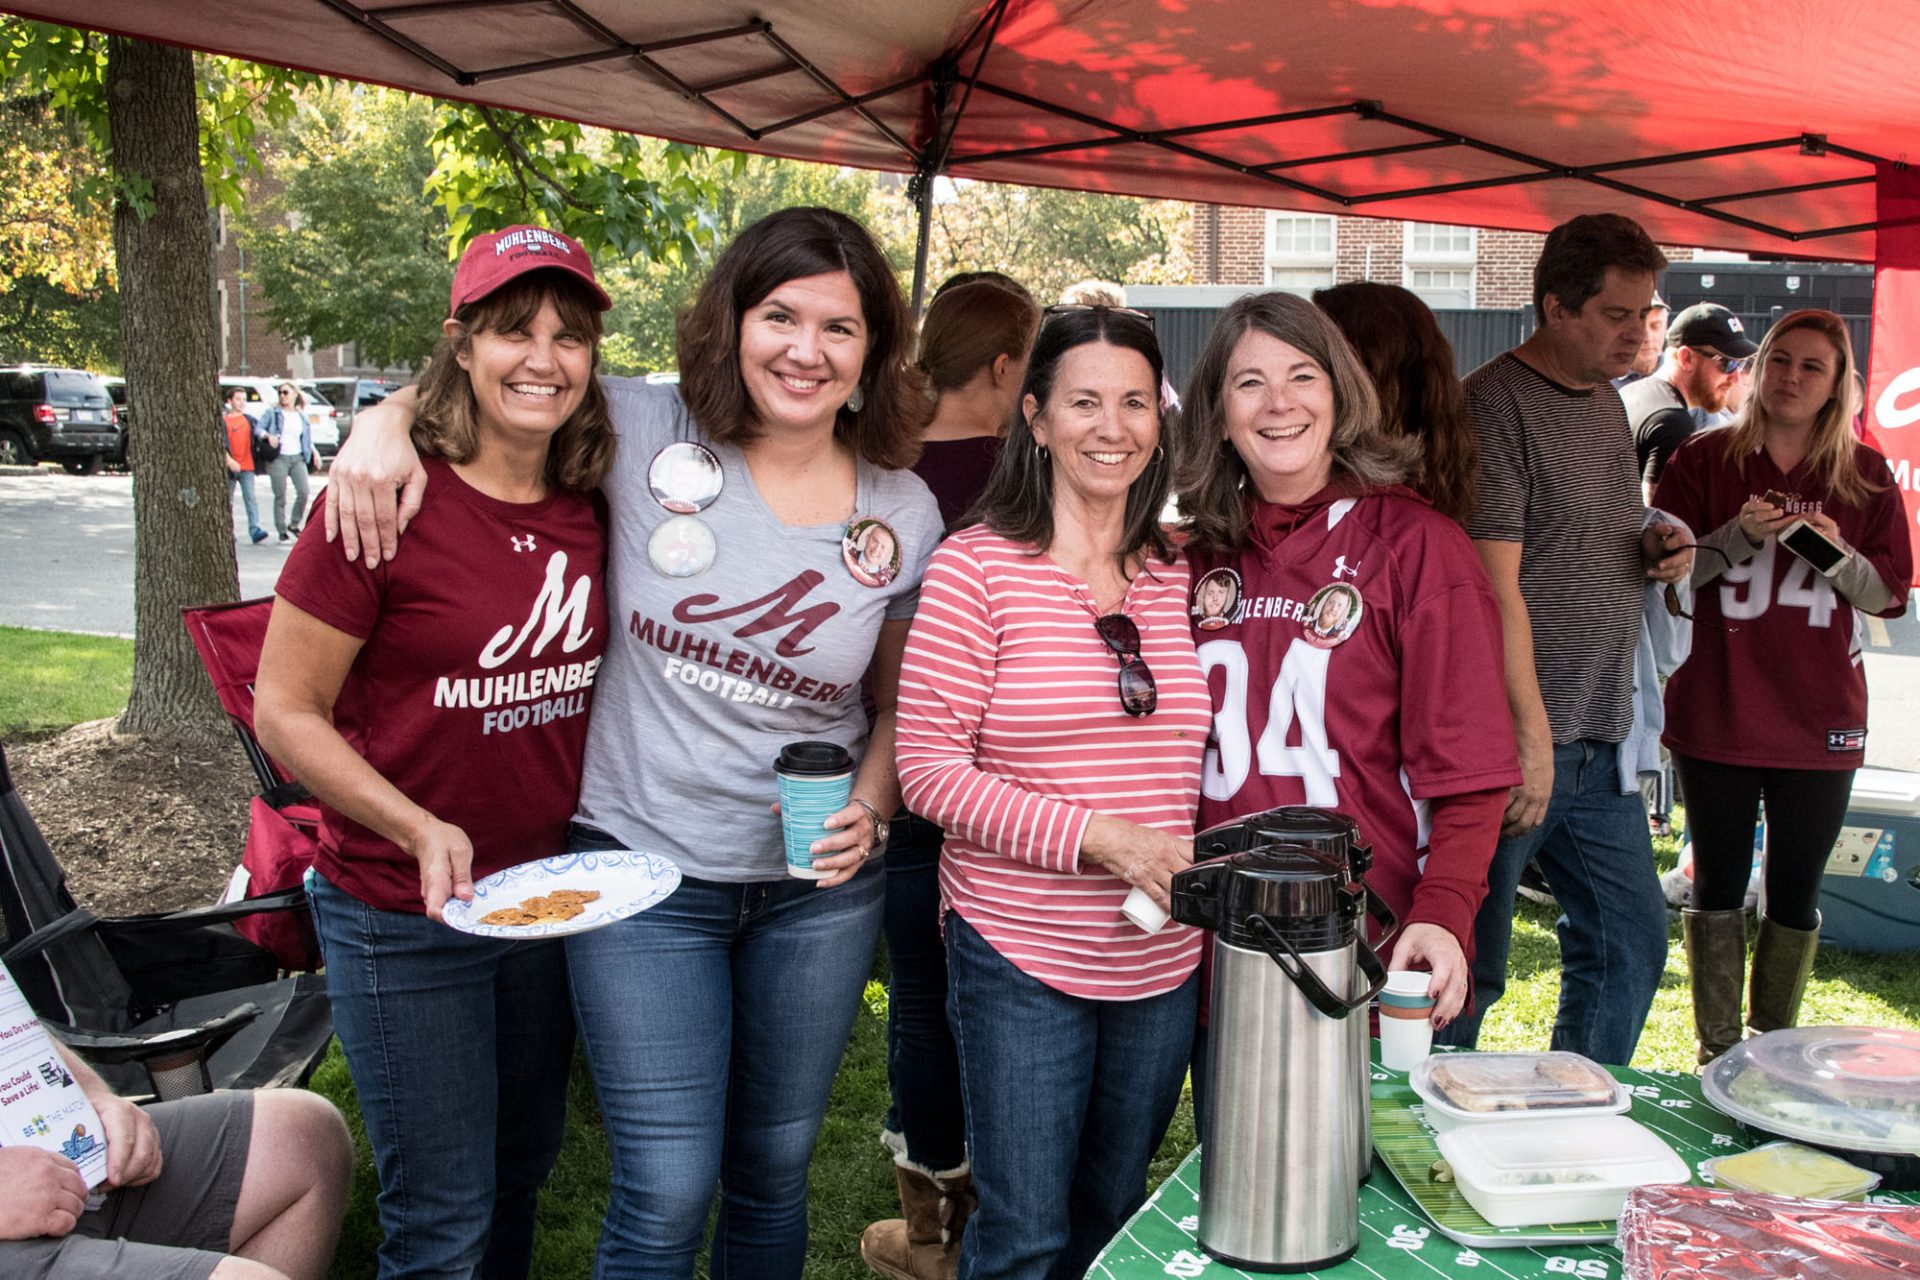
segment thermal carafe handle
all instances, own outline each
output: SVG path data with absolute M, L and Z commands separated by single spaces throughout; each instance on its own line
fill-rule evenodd
M 1378 935 L 1383 941 L 1393 933 L 1399 923 L 1395 914 L 1385 900 L 1368 886 L 1365 887 L 1367 913 L 1378 928 Z
M 1334 993 L 1305 962 L 1291 941 L 1284 937 L 1264 916 L 1252 915 L 1246 921 L 1250 931 L 1266 953 L 1319 1012 L 1332 1019 L 1344 1019 L 1357 1009 L 1364 1009 L 1385 984 L 1386 972 L 1378 957 L 1363 940 L 1355 939 L 1356 953 L 1363 973 L 1369 981 L 1368 989 L 1352 997 L 1342 997 Z

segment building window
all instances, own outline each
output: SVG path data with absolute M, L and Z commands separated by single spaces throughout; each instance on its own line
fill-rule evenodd
M 1336 224 L 1333 216 L 1270 212 L 1267 217 L 1267 284 L 1271 287 L 1305 295 L 1318 288 L 1331 287 L 1335 281 L 1336 249 Z
M 1471 309 L 1475 304 L 1475 277 L 1477 233 L 1473 228 L 1409 222 L 1404 225 L 1403 260 L 1403 285 L 1435 309 Z
M 216 281 L 217 290 L 218 322 L 220 349 L 219 368 L 224 371 L 229 367 L 229 344 L 231 323 L 230 318 L 228 283 L 224 278 Z

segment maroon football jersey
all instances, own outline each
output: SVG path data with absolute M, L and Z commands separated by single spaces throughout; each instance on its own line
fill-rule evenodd
M 1509 787 L 1521 781 L 1503 677 L 1500 619 L 1490 583 L 1465 533 L 1412 492 L 1395 488 L 1352 499 L 1330 489 L 1300 507 L 1253 502 L 1249 544 L 1235 554 L 1191 553 L 1194 634 L 1216 712 L 1202 770 L 1201 827 L 1280 805 L 1335 807 L 1356 820 L 1376 851 L 1369 882 L 1404 921 L 1411 908 L 1428 838 L 1427 802 L 1437 797 Z M 1485 893 L 1484 860 L 1459 878 L 1479 881 L 1457 888 L 1476 904 Z
M 1779 768 L 1852 769 L 1864 763 L 1868 697 L 1861 657 L 1861 615 L 1815 569 L 1769 536 L 1748 562 L 1727 570 L 1696 592 L 1691 655 L 1667 682 L 1665 743 L 1674 752 L 1720 763 Z M 1839 503 L 1802 466 L 1783 474 L 1763 449 L 1747 457 L 1743 474 L 1726 452 L 1728 429 L 1699 433 L 1672 456 L 1653 503 L 1704 535 L 1735 519 L 1745 502 L 1774 490 L 1789 497 L 1790 511 L 1820 511 L 1835 521 L 1844 541 L 1869 562 L 1895 591 L 1896 601 L 1882 616 L 1896 617 L 1904 611 L 1913 568 L 1901 500 L 1882 455 L 1860 443 L 1854 457 L 1861 474 L 1884 487 L 1859 507 Z
M 424 504 L 395 559 L 370 571 L 323 540 L 323 512 L 315 510 L 278 580 L 277 595 L 322 621 L 365 642 L 335 702 L 334 725 L 351 746 L 401 792 L 443 821 L 460 827 L 472 842 L 475 879 L 518 863 L 561 853 L 579 789 L 592 685 L 606 643 L 605 532 L 592 497 L 561 491 L 530 505 L 498 501 L 475 490 L 439 459 L 424 459 L 430 479 Z M 363 902 L 389 910 L 423 912 L 417 863 L 405 850 L 323 804 L 319 871 Z

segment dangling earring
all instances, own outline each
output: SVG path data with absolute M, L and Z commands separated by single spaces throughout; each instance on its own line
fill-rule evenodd
M 1154 462 L 1157 464 L 1165 461 L 1165 453 L 1164 446 L 1157 444 L 1154 454 Z
M 1048 461 L 1050 456 L 1048 449 L 1045 445 L 1038 445 L 1037 443 L 1036 448 L 1039 459 L 1044 462 Z
M 864 408 L 864 391 L 861 385 L 857 384 L 845 403 L 848 411 L 857 414 Z

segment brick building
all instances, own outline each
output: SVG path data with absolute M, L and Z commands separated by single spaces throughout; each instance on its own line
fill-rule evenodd
M 1193 283 L 1201 285 L 1268 286 L 1304 292 L 1360 279 L 1404 285 L 1437 309 L 1516 309 L 1531 305 L 1532 270 L 1544 238 L 1541 234 L 1366 218 L 1274 211 L 1219 205 L 1195 205 L 1192 218 Z M 1693 250 L 1664 247 L 1671 261 L 1691 259 Z

